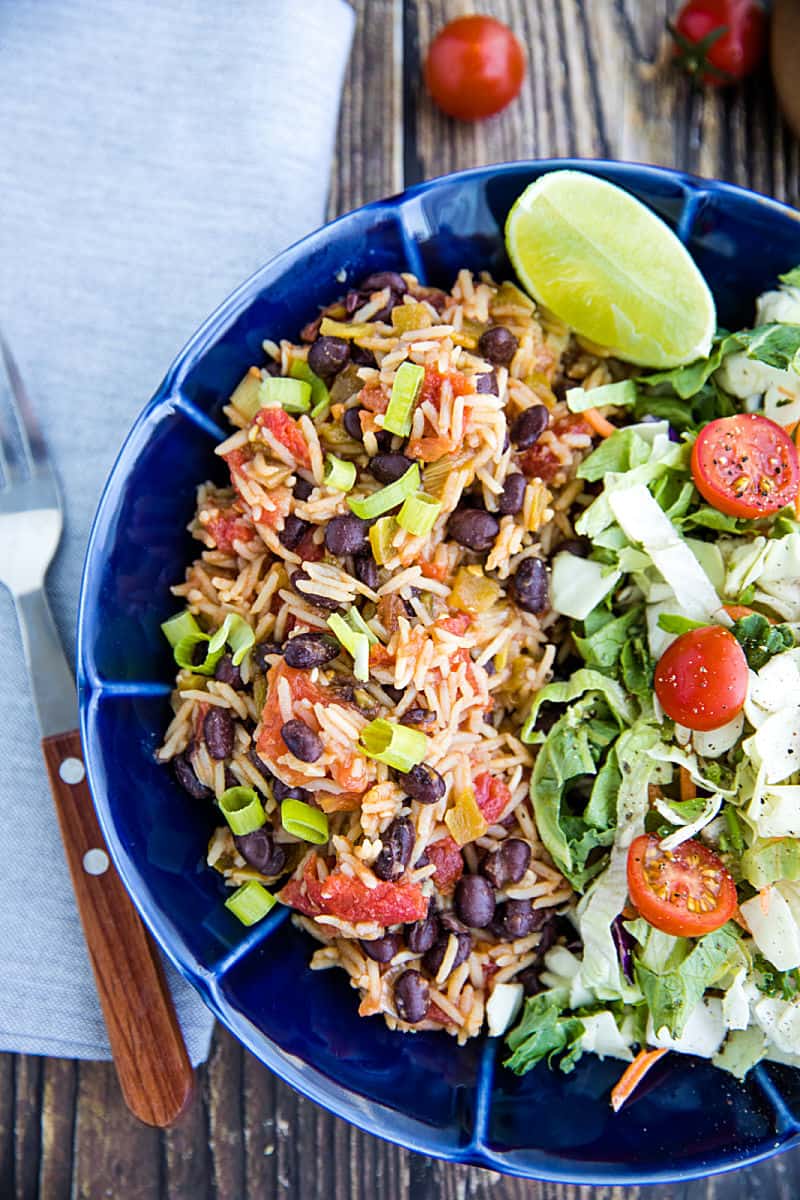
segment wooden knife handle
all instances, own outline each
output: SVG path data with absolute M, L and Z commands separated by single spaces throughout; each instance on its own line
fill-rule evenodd
M 189 1103 L 193 1088 L 193 1072 L 158 955 L 107 853 L 85 774 L 80 738 L 78 730 L 43 738 L 42 746 L 78 906 L 120 1085 L 128 1107 L 141 1120 L 152 1126 L 167 1126 L 176 1120 Z

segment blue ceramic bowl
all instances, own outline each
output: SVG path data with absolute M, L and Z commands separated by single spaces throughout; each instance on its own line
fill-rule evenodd
M 503 240 L 503 223 L 514 199 L 536 176 L 558 167 L 576 166 L 624 186 L 662 216 L 685 242 L 715 293 L 721 323 L 732 328 L 751 319 L 754 297 L 800 259 L 800 217 L 784 206 L 743 190 L 655 168 L 613 163 L 529 162 L 482 168 L 442 178 L 349 214 L 302 240 L 263 268 L 228 299 L 189 342 L 131 431 L 112 471 L 94 523 L 83 576 L 78 649 L 82 728 L 92 791 L 113 858 L 142 915 L 161 946 L 221 1020 L 256 1056 L 299 1091 L 358 1126 L 418 1151 L 523 1176 L 588 1184 L 685 1179 L 755 1161 L 800 1140 L 800 1072 L 761 1066 L 741 1085 L 704 1062 L 668 1057 L 651 1073 L 634 1104 L 613 1116 L 607 1098 L 621 1065 L 586 1057 L 568 1077 L 541 1066 L 520 1080 L 502 1068 L 503 1045 L 491 1039 L 460 1048 L 445 1034 L 398 1035 L 377 1018 L 359 1019 L 355 995 L 341 971 L 309 972 L 310 940 L 293 929 L 284 909 L 247 932 L 224 908 L 221 878 L 203 865 L 212 822 L 210 807 L 193 802 L 153 758 L 166 724 L 173 663 L 158 625 L 175 607 L 168 590 L 195 552 L 185 528 L 194 508 L 195 484 L 221 473 L 212 448 L 223 436 L 220 406 L 249 364 L 260 361 L 262 337 L 292 337 L 351 281 L 385 268 L 413 271 L 423 281 L 450 287 L 459 268 L 488 269 L 498 278 L 509 271 Z

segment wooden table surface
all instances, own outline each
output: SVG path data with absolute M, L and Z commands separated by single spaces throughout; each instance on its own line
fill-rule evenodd
M 480 0 L 476 7 L 508 21 L 529 49 L 529 71 L 522 95 L 503 115 L 478 125 L 457 125 L 433 110 L 420 88 L 420 57 L 437 28 L 469 7 L 454 0 L 357 0 L 358 23 L 342 109 L 330 204 L 331 216 L 423 179 L 463 167 L 522 157 L 605 157 L 657 163 L 744 184 L 797 205 L 800 198 L 800 146 L 778 117 L 767 71 L 726 94 L 699 94 L 671 70 L 651 71 L 666 18 L 676 6 L 668 0 Z M 190 1110 L 174 1129 L 160 1134 L 127 1115 L 111 1065 L 0 1055 L 0 1200 L 255 1200 L 283 1196 L 305 1200 L 556 1200 L 634 1200 L 641 1189 L 591 1189 L 521 1182 L 476 1169 L 451 1166 L 398 1149 L 362 1133 L 295 1094 L 220 1030 Z M 789 1200 L 800 1195 L 800 1150 L 753 1168 L 680 1186 L 641 1190 L 651 1200 L 725 1200 L 755 1196 L 760 1200 Z

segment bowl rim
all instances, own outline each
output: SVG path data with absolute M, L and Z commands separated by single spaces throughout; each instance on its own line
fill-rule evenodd
M 402 209 L 433 190 L 527 170 L 536 175 L 562 168 L 597 174 L 623 186 L 648 181 L 682 185 L 687 197 L 717 194 L 760 205 L 800 224 L 800 213 L 778 200 L 742 186 L 650 164 L 613 160 L 568 157 L 513 160 L 446 173 L 353 209 L 309 232 L 263 263 L 223 299 L 182 346 L 150 400 L 144 404 L 124 438 L 103 487 L 91 525 L 82 572 L 77 621 L 76 660 L 81 735 L 90 790 L 110 855 L 138 912 L 163 953 L 199 994 L 212 1013 L 253 1055 L 304 1096 L 366 1132 L 413 1151 L 522 1178 L 581 1185 L 628 1185 L 682 1182 L 753 1165 L 800 1143 L 796 1117 L 750 1153 L 729 1153 L 684 1167 L 646 1168 L 634 1163 L 629 1167 L 576 1160 L 566 1170 L 550 1152 L 526 1149 L 493 1150 L 485 1140 L 487 1094 L 492 1088 L 496 1041 L 483 1035 L 470 1136 L 459 1146 L 440 1138 L 438 1130 L 383 1103 L 356 1097 L 347 1087 L 281 1049 L 227 1001 L 215 975 L 228 960 L 239 961 L 251 943 L 246 936 L 230 956 L 222 956 L 213 968 L 206 968 L 182 942 L 177 944 L 170 920 L 143 885 L 118 836 L 106 789 L 95 763 L 88 727 L 105 689 L 95 670 L 91 649 L 97 620 L 92 610 L 91 578 L 99 572 L 105 542 L 116 512 L 121 487 L 144 444 L 160 421 L 174 412 L 170 403 L 193 366 L 268 284 L 268 276 L 282 269 L 300 250 L 307 250 L 361 214 Z M 772 1098 L 778 1111 L 783 1107 L 780 1095 Z

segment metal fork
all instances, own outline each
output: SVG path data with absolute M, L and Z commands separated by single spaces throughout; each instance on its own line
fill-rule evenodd
M 43 751 L 66 854 L 120 1084 L 128 1106 L 142 1121 L 159 1126 L 171 1124 L 187 1105 L 193 1087 L 192 1069 L 158 956 L 115 869 L 110 864 L 86 779 L 77 720 L 76 686 L 61 645 L 44 590 L 45 576 L 60 540 L 62 525 L 60 491 L 23 380 L 1 330 L 0 352 L 11 393 L 10 407 L 19 439 L 14 438 L 11 425 L 0 418 L 0 580 L 13 595 L 41 734 Z

